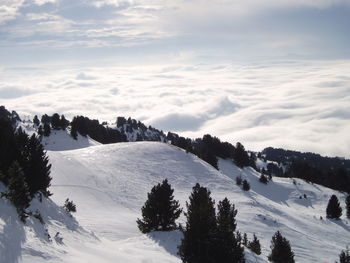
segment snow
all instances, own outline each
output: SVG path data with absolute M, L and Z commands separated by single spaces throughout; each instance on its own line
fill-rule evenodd
M 247 232 L 249 240 L 256 233 L 262 246 L 262 256 L 257 256 L 245 248 L 247 262 L 267 262 L 267 257 L 270 251 L 270 241 L 273 234 L 278 230 L 290 241 L 297 262 L 334 262 L 342 249 L 349 245 L 350 235 L 348 221 L 343 214 L 340 221 L 326 219 L 325 212 L 329 197 L 333 194 L 338 195 L 344 210 L 344 201 L 345 195 L 321 186 L 307 183 L 295 178 L 296 184 L 289 178 L 274 178 L 266 186 L 258 181 L 260 174 L 250 168 L 240 169 L 228 160 L 219 159 L 220 172 L 195 156 L 171 145 L 157 142 L 134 142 L 103 145 L 97 145 L 88 140 L 93 146 L 72 150 L 59 150 L 53 146 L 58 144 L 63 137 L 57 132 L 55 144 L 51 143 L 48 153 L 52 166 L 52 185 L 50 190 L 53 194 L 52 198 L 41 202 L 34 200 L 30 209 L 34 211 L 39 210 L 46 222 L 44 226 L 36 219 L 31 217 L 24 226 L 17 218 L 15 209 L 4 198 L 0 199 L 0 262 L 8 263 L 23 262 L 29 263 L 46 262 L 101 262 L 156 263 L 165 262 L 177 263 L 182 262 L 177 255 L 177 248 L 183 235 L 179 231 L 165 232 L 157 232 L 145 235 L 138 230 L 136 220 L 141 214 L 140 209 L 144 203 L 152 186 L 167 178 L 174 189 L 174 194 L 184 208 L 193 187 L 197 182 L 209 188 L 216 203 L 227 196 L 238 208 L 237 227 L 242 233 Z M 71 217 L 62 207 L 67 197 L 77 205 L 77 212 Z M 246 192 L 235 184 L 235 178 L 239 175 L 250 182 L 251 190 Z M 62 242 L 53 237 L 59 231 Z M 51 236 L 51 241 L 47 241 L 46 228 Z M 186 223 L 183 214 L 178 222 Z M 307 198 L 298 199 L 306 193 Z
M 44 145 L 45 149 L 53 151 L 63 151 L 68 150 L 79 149 L 88 147 L 92 146 L 101 145 L 100 143 L 92 139 L 88 136 L 87 137 L 81 136 L 78 132 L 77 140 L 75 140 L 64 130 L 51 130 L 51 132 L 50 136 L 46 137 L 42 137 L 42 144 Z

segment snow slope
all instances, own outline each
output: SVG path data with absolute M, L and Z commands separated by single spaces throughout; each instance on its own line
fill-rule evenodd
M 78 132 L 77 139 L 77 140 L 73 139 L 67 131 L 59 130 L 52 130 L 50 136 L 46 137 L 42 137 L 42 144 L 44 145 L 45 149 L 52 151 L 61 151 L 79 149 L 88 147 L 93 146 L 100 145 L 102 144 L 92 139 L 88 136 L 87 137 L 81 136 Z
M 92 139 L 88 136 L 84 137 L 78 133 L 76 141 L 69 133 L 69 129 L 65 130 L 57 130 L 51 129 L 51 133 L 48 137 L 42 136 L 42 144 L 46 150 L 55 151 L 63 151 L 68 150 L 79 149 L 88 147 L 93 146 L 100 145 L 102 144 Z M 21 127 L 27 134 L 31 135 L 34 133 L 38 134 L 38 127 L 34 125 L 31 120 L 24 120 L 17 123 L 17 127 Z
M 330 195 L 336 194 L 344 205 L 344 195 L 321 186 L 309 184 L 295 178 L 296 186 L 291 179 L 276 178 L 266 186 L 258 182 L 259 174 L 250 168 L 240 169 L 228 160 L 219 160 L 220 172 L 195 156 L 169 144 L 153 142 L 135 142 L 94 146 L 70 151 L 48 151 L 52 166 L 52 185 L 50 190 L 55 195 L 41 203 L 35 199 L 32 210 L 39 209 L 47 223 L 43 226 L 35 219 L 31 218 L 25 226 L 21 225 L 16 218 L 15 211 L 4 199 L 0 199 L 0 262 L 8 263 L 21 262 L 37 263 L 44 262 L 122 262 L 139 263 L 182 262 L 176 254 L 181 238 L 181 232 L 141 234 L 137 228 L 135 220 L 140 216 L 140 210 L 152 186 L 167 178 L 175 190 L 174 194 L 184 208 L 192 188 L 197 182 L 211 190 L 213 197 L 217 202 L 227 196 L 235 204 L 238 211 L 238 229 L 242 232 L 246 232 L 251 240 L 253 232 L 257 235 L 262 245 L 262 256 L 256 256 L 246 249 L 247 262 L 267 262 L 271 237 L 278 229 L 290 241 L 298 262 L 334 262 L 342 249 L 349 245 L 350 233 L 347 219 L 343 216 L 341 221 L 325 219 L 325 209 Z M 72 218 L 60 207 L 68 197 L 77 205 L 77 212 Z M 239 174 L 250 182 L 252 189 L 248 192 L 242 191 L 235 183 L 235 179 Z M 46 241 L 45 228 L 52 237 L 52 242 Z M 63 240 L 57 240 L 53 237 L 58 231 Z M 179 221 L 184 223 L 186 219 L 182 216 Z M 307 198 L 299 199 L 305 193 Z M 15 241 L 11 242 L 13 234 Z

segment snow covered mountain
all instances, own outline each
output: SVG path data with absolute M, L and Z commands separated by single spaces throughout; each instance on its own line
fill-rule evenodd
M 5 199 L 0 199 L 0 263 L 26 262 L 30 263 L 51 262 L 127 262 L 133 263 L 150 262 L 182 262 L 177 255 L 177 247 L 180 243 L 181 233 L 177 231 L 164 233 L 158 232 L 147 235 L 142 234 L 137 228 L 136 219 L 141 216 L 141 209 L 152 186 L 166 178 L 175 190 L 174 194 L 183 208 L 193 187 L 197 182 L 209 188 L 216 203 L 227 196 L 238 208 L 237 227 L 242 233 L 247 233 L 250 240 L 254 232 L 260 240 L 262 247 L 262 255 L 258 256 L 245 249 L 247 262 L 267 262 L 267 256 L 270 251 L 270 241 L 273 234 L 278 230 L 290 241 L 297 262 L 334 262 L 350 240 L 350 228 L 348 220 L 343 215 L 341 221 L 326 219 L 325 212 L 329 197 L 333 194 L 337 195 L 343 207 L 345 195 L 318 185 L 309 184 L 299 179 L 279 178 L 274 177 L 272 182 L 266 185 L 259 182 L 259 174 L 251 168 L 240 169 L 228 160 L 219 159 L 219 171 L 195 156 L 169 144 L 156 142 L 135 142 L 99 145 L 88 138 L 84 141 L 78 140 L 82 148 L 70 150 L 54 148 L 61 135 L 57 134 L 47 143 L 49 159 L 52 164 L 52 185 L 50 190 L 54 195 L 41 203 L 37 200 L 33 200 L 30 210 L 41 212 L 45 225 L 41 224 L 37 218 L 30 217 L 25 226 L 19 221 L 14 207 Z M 63 210 L 62 206 L 67 197 L 77 205 L 77 213 L 72 217 Z M 246 192 L 234 183 L 238 175 L 250 182 L 251 190 Z M 179 221 L 184 224 L 185 220 L 183 215 Z

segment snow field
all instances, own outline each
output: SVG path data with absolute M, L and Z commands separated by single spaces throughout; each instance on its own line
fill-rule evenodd
M 167 178 L 174 189 L 175 197 L 186 211 L 186 203 L 194 185 L 198 183 L 209 188 L 216 204 L 226 196 L 238 208 L 237 227 L 239 231 L 247 233 L 250 240 L 254 232 L 260 240 L 263 255 L 257 256 L 245 248 L 247 262 L 267 262 L 272 235 L 278 230 L 290 241 L 297 262 L 334 262 L 343 248 L 349 244 L 350 236 L 348 221 L 343 214 L 341 221 L 326 219 L 325 212 L 329 197 L 333 194 L 337 195 L 344 210 L 344 195 L 318 185 L 309 184 L 296 178 L 296 186 L 290 178 L 274 178 L 267 186 L 258 181 L 260 174 L 250 168 L 240 169 L 228 160 L 219 160 L 220 172 L 197 157 L 178 148 L 164 143 L 150 142 L 133 142 L 104 145 L 97 145 L 74 150 L 62 151 L 47 151 L 52 165 L 52 201 L 34 202 L 32 210 L 39 209 L 47 223 L 43 226 L 35 219 L 31 219 L 24 227 L 20 227 L 14 208 L 1 199 L 0 206 L 2 213 L 0 220 L 1 233 L 0 240 L 0 262 L 27 262 L 31 263 L 44 262 L 117 262 L 140 263 L 181 262 L 177 255 L 177 248 L 182 237 L 179 231 L 164 233 L 158 232 L 144 235 L 137 228 L 136 219 L 141 216 L 141 209 L 152 186 Z M 72 199 L 77 206 L 77 211 L 72 218 L 61 208 L 66 198 Z M 240 175 L 251 183 L 251 191 L 245 192 L 235 184 L 235 178 Z M 45 240 L 45 227 L 54 239 L 50 242 Z M 58 231 L 62 237 L 62 243 L 55 242 L 54 236 Z M 14 242 L 9 243 L 10 231 L 15 232 Z M 7 248 L 14 251 L 13 255 L 3 256 Z M 184 225 L 186 218 L 182 215 L 178 221 Z M 307 198 L 298 199 L 306 193 Z

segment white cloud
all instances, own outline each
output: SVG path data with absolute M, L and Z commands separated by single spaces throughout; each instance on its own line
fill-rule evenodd
M 174 0 L 154 0 L 150 1 L 128 0 L 98 0 L 94 1 L 78 0 L 73 1 L 65 0 L 3 0 L 0 5 L 0 25 L 15 19 L 16 23 L 8 24 L 4 27 L 0 28 L 0 32 L 7 32 L 1 41 L 7 45 L 17 45 L 18 42 L 30 45 L 44 46 L 49 42 L 53 46 L 62 47 L 62 42 L 66 42 L 65 46 L 96 46 L 100 44 L 104 46 L 122 46 L 148 43 L 154 40 L 181 37 L 180 42 L 186 40 L 189 36 L 196 40 L 196 37 L 217 39 L 219 43 L 236 40 L 243 41 L 245 37 L 254 42 L 261 29 L 253 30 L 251 24 L 261 23 L 250 16 L 273 10 L 285 10 L 295 8 L 317 8 L 324 9 L 329 7 L 349 4 L 350 0 L 298 0 L 294 1 L 282 0 L 241 0 L 237 1 L 219 0 Z M 273 49 L 275 46 L 286 49 L 292 46 L 299 46 L 305 43 L 305 35 L 287 37 L 288 33 L 275 35 L 272 29 L 267 39 L 257 39 L 256 43 L 261 43 L 262 47 Z M 249 45 L 245 39 L 245 44 Z
M 35 4 L 40 6 L 43 5 L 50 3 L 55 3 L 59 1 L 60 0 L 34 0 L 34 2 Z
M 24 4 L 25 0 L 2 0 L 0 3 L 0 25 L 10 20 L 12 20 L 16 18 L 19 14 L 18 12 L 20 7 Z
M 183 135 L 195 137 L 208 133 L 232 142 L 241 141 L 248 149 L 259 150 L 267 146 L 282 147 L 304 151 L 313 151 L 328 155 L 349 156 L 350 142 L 349 138 L 350 124 L 349 102 L 350 98 L 350 61 L 290 62 L 279 63 L 268 63 L 237 65 L 228 64 L 212 65 L 203 64 L 193 65 L 182 64 L 127 66 L 80 67 L 74 68 L 41 68 L 28 70 L 20 69 L 4 69 L 0 78 L 0 87 L 7 87 L 7 95 L 0 97 L 0 103 L 25 115 L 59 112 L 71 117 L 78 114 L 113 122 L 117 116 L 130 116 L 144 121 L 148 124 L 166 130 L 177 130 Z M 15 87 L 14 92 L 8 92 L 11 87 Z

